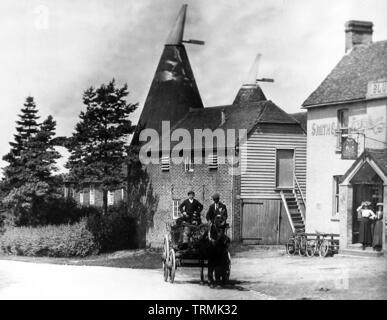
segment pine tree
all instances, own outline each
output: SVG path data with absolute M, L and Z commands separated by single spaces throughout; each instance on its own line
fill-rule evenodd
M 20 120 L 16 121 L 17 125 L 16 128 L 17 134 L 14 135 L 14 142 L 10 142 L 11 149 L 9 153 L 3 156 L 3 160 L 9 163 L 9 164 L 4 170 L 5 185 L 9 188 L 16 186 L 20 186 L 23 182 L 22 181 L 23 170 L 25 165 L 21 159 L 21 152 L 26 149 L 26 144 L 30 137 L 33 137 L 37 132 L 39 126 L 37 122 L 39 116 L 37 115 L 38 111 L 33 97 L 28 96 L 19 116 Z
M 137 104 L 127 103 L 125 99 L 129 94 L 126 83 L 122 88 L 116 88 L 114 79 L 107 85 L 102 85 L 96 89 L 92 87 L 85 91 L 83 97 L 83 102 L 86 106 L 86 111 L 80 113 L 80 120 L 75 127 L 75 131 L 69 141 L 67 146 L 71 154 L 67 163 L 66 167 L 70 169 L 70 175 L 73 181 L 77 181 L 79 187 L 94 184 L 98 184 L 101 188 L 103 192 L 103 212 L 107 213 L 107 191 L 120 188 L 124 185 L 126 176 L 124 167 L 126 156 L 125 138 L 134 131 L 134 127 L 128 118 L 131 113 L 137 108 Z
M 22 111 L 16 129 L 18 133 L 15 137 L 15 142 L 11 143 L 11 150 L 3 159 L 9 162 L 9 165 L 5 168 L 4 183 L 7 186 L 1 191 L 5 191 L 6 195 L 3 202 L 13 207 L 15 216 L 20 220 L 25 221 L 20 224 L 39 224 L 40 213 L 33 208 L 47 202 L 51 199 L 59 196 L 56 191 L 57 189 L 57 179 L 51 174 L 57 170 L 55 163 L 61 156 L 54 148 L 56 123 L 51 115 L 39 125 L 36 121 L 40 118 L 37 115 L 37 110 L 32 97 L 29 97 Z

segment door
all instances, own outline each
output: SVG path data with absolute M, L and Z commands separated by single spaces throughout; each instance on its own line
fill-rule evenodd
M 242 209 L 242 239 L 244 243 L 257 244 L 266 244 L 264 245 L 286 243 L 287 239 L 291 233 L 290 223 L 289 222 L 284 209 L 282 208 L 281 201 L 272 199 L 274 200 L 262 200 L 261 202 L 249 203 L 244 202 Z
M 358 243 L 359 231 L 359 221 L 358 214 L 356 209 L 360 206 L 363 201 L 368 201 L 372 203 L 372 210 L 376 211 L 375 210 L 376 203 L 383 201 L 382 194 L 383 186 L 380 182 L 380 184 L 354 184 L 353 191 L 353 214 L 352 221 L 353 243 Z
M 294 149 L 277 149 L 276 156 L 276 187 L 279 188 L 286 189 L 294 187 Z

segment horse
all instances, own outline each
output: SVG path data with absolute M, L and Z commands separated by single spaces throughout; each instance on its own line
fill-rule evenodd
M 214 222 L 209 224 L 208 235 L 209 246 L 208 255 L 208 278 L 210 285 L 214 283 L 214 273 L 215 275 L 215 283 L 219 284 L 220 283 L 225 284 L 229 277 L 229 267 L 230 263 L 229 258 L 228 249 L 230 242 L 230 238 L 226 234 L 226 229 L 228 226 L 224 218 L 220 214 L 215 217 Z

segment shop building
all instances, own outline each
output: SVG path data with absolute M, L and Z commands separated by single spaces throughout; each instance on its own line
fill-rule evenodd
M 352 250 L 357 248 L 359 225 L 356 209 L 364 200 L 372 202 L 374 209 L 383 208 L 385 220 L 387 209 L 387 134 L 386 130 L 387 110 L 387 41 L 372 41 L 373 23 L 363 21 L 348 21 L 345 25 L 345 55 L 319 86 L 306 100 L 302 105 L 307 111 L 307 179 L 306 232 L 317 232 L 340 233 L 340 250 Z

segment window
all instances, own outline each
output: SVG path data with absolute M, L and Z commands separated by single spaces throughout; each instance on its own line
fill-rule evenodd
M 90 195 L 89 204 L 91 205 L 95 205 L 95 190 L 94 186 L 91 186 L 90 189 Z
M 339 213 L 339 186 L 341 181 L 342 175 L 335 175 L 337 176 L 333 176 L 333 193 L 334 197 L 333 202 L 333 216 L 337 216 Z
M 69 188 L 69 197 L 73 199 L 75 199 L 75 189 L 73 188 Z
M 121 190 L 121 200 L 124 201 L 125 195 L 125 190 L 123 187 Z
M 81 205 L 85 204 L 84 203 L 84 194 L 82 190 L 79 195 L 79 200 Z
M 343 143 L 348 137 L 348 126 L 349 120 L 348 109 L 339 109 L 337 113 L 337 120 L 338 124 L 337 139 L 336 152 L 341 152 Z
M 218 168 L 218 158 L 216 152 L 212 152 L 208 157 L 207 162 L 208 162 L 208 166 L 209 170 L 217 170 Z
M 194 170 L 194 160 L 192 156 L 186 156 L 184 159 L 184 168 L 185 172 L 193 172 Z
M 179 218 L 180 213 L 179 209 L 180 201 L 179 199 L 174 199 L 173 202 L 173 219 L 175 219 Z
M 108 205 L 114 205 L 114 191 L 108 191 L 107 197 Z
M 67 198 L 69 197 L 69 189 L 70 188 L 66 187 L 64 189 L 64 197 Z
M 170 168 L 170 157 L 168 156 L 164 157 L 162 157 L 161 160 L 161 170 L 164 172 L 169 172 Z

